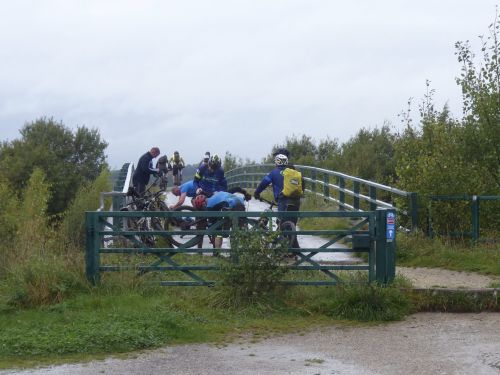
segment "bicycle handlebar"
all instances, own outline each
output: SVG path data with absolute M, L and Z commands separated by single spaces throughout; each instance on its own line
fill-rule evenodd
M 259 200 L 264 202 L 268 204 L 269 204 L 271 209 L 275 206 L 277 206 L 277 203 L 275 201 L 271 201 L 261 197 L 260 198 Z

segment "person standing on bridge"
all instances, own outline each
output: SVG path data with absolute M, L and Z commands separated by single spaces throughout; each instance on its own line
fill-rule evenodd
M 204 156 L 200 163 L 199 162 L 199 167 L 197 168 L 199 168 L 203 165 L 208 163 L 209 160 L 211 155 L 209 151 L 207 151 Z
M 274 161 L 276 167 L 263 178 L 254 193 L 254 197 L 260 200 L 260 195 L 264 189 L 272 183 L 272 186 L 274 198 L 278 206 L 278 211 L 282 212 L 291 211 L 300 211 L 300 199 L 303 194 L 304 185 L 304 181 L 299 172 L 296 172 L 294 166 L 289 164 L 287 155 L 281 154 L 276 154 Z M 296 224 L 298 219 L 297 217 L 290 217 L 288 220 Z M 293 178 L 289 179 L 288 176 L 295 173 L 298 174 Z M 292 247 L 298 248 L 299 246 L 296 240 Z M 285 175 L 288 178 L 285 180 Z
M 202 164 L 197 170 L 194 179 L 194 184 L 197 190 L 197 194 L 202 194 L 210 196 L 217 191 L 227 191 L 227 183 L 221 163 L 221 159 L 218 155 L 214 154 L 210 158 L 207 164 Z
M 172 171 L 173 181 L 174 185 L 178 186 L 181 184 L 182 180 L 182 170 L 185 166 L 184 160 L 183 159 L 180 155 L 178 151 L 175 151 L 171 158 L 170 159 L 170 164 L 172 167 Z
M 142 155 L 139 160 L 136 168 L 133 174 L 132 180 L 133 186 L 136 192 L 140 195 L 144 194 L 146 185 L 148 184 L 151 174 L 156 174 L 160 171 L 153 167 L 153 159 L 160 155 L 160 149 L 157 147 L 152 147 L 151 150 Z

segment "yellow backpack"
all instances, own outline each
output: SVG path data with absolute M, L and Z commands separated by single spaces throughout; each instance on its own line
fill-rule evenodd
M 299 198 L 303 195 L 302 178 L 302 173 L 294 169 L 289 168 L 285 168 L 282 173 L 284 179 L 283 186 L 283 190 L 282 192 L 285 197 L 292 198 Z

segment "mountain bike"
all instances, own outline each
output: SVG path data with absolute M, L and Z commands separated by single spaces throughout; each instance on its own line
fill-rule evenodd
M 276 225 L 278 229 L 282 232 L 281 238 L 285 239 L 289 247 L 298 247 L 297 241 L 296 228 L 296 224 L 287 218 L 282 219 L 278 218 L 274 224 L 271 220 L 271 225 Z M 249 218 L 248 221 L 250 226 L 255 228 L 264 229 L 274 229 L 269 227 L 269 219 L 263 214 L 259 219 L 255 219 Z M 277 203 L 266 199 L 261 197 L 260 200 L 270 205 L 264 212 L 272 212 L 274 207 L 277 206 Z
M 144 234 L 134 236 L 135 242 L 140 242 L 149 247 L 153 247 L 157 244 L 158 237 L 163 237 L 168 245 L 176 247 L 190 247 L 196 245 L 203 237 L 199 235 L 196 236 L 184 233 L 178 234 L 173 233 L 160 235 L 154 235 L 146 233 L 152 231 L 184 231 L 190 228 L 194 219 L 189 213 L 196 210 L 190 206 L 180 206 L 173 211 L 186 212 L 186 216 L 178 217 L 162 217 L 158 216 L 148 217 L 143 216 L 131 217 L 127 217 L 124 223 L 124 227 L 128 230 L 144 232 Z M 171 211 L 163 199 L 166 190 L 161 188 L 165 181 L 166 175 L 161 175 L 151 184 L 146 189 L 144 195 L 139 195 L 132 186 L 126 194 L 130 201 L 119 211 Z M 160 189 L 152 193 L 151 189 L 155 184 L 160 184 Z

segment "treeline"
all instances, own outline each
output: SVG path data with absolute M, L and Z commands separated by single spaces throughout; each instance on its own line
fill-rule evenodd
M 67 294 L 86 287 L 83 271 L 83 254 L 85 235 L 84 211 L 98 208 L 100 192 L 111 190 L 110 176 L 104 154 L 107 143 L 100 139 L 99 131 L 80 127 L 74 132 L 52 119 L 43 118 L 27 124 L 21 129 L 21 139 L 0 144 L 0 240 L 0 309 L 6 306 L 31 306 L 61 301 Z
M 277 144 L 262 161 L 272 163 L 272 154 L 277 148 L 285 147 L 290 151 L 292 163 L 321 167 L 396 187 L 406 191 L 417 192 L 420 197 L 422 227 L 426 227 L 427 213 L 430 203 L 427 198 L 433 195 L 500 195 L 500 22 L 497 18 L 482 41 L 481 55 L 476 57 L 468 42 L 456 42 L 456 55 L 461 69 L 456 81 L 463 94 L 463 115 L 454 118 L 447 108 L 437 109 L 433 100 L 434 91 L 427 81 L 427 91 L 418 107 L 418 120 L 413 122 L 411 99 L 408 104 L 408 109 L 401 114 L 404 131 L 394 131 L 389 124 L 371 129 L 364 128 L 342 145 L 337 139 L 328 138 L 317 142 L 307 135 L 291 136 L 286 138 L 283 143 Z M 470 222 L 470 208 L 464 203 L 439 203 L 440 214 L 436 225 L 452 228 Z M 481 209 L 483 226 L 499 230 L 500 224 L 500 205 L 492 201 Z M 242 160 L 226 153 L 226 165 L 232 167 L 245 164 Z M 454 206 L 460 205 L 460 215 Z

